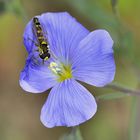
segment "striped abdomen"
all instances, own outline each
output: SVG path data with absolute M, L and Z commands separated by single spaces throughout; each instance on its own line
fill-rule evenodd
M 44 60 L 48 60 L 50 58 L 50 54 L 48 42 L 46 40 L 43 34 L 43 31 L 40 23 L 38 18 L 36 17 L 34 17 L 33 20 L 35 31 L 36 36 L 38 41 L 38 49 L 40 58 Z
M 45 41 L 45 37 L 44 39 L 42 28 L 40 23 L 37 17 L 34 17 L 33 20 L 34 26 L 36 30 L 36 35 L 38 40 L 40 44 L 44 41 Z

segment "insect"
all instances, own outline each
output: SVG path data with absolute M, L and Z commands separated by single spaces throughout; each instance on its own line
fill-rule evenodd
M 33 23 L 34 29 L 33 30 L 37 38 L 38 43 L 36 44 L 35 42 L 35 44 L 38 48 L 38 50 L 37 50 L 39 53 L 39 57 L 44 60 L 43 61 L 43 62 L 49 59 L 51 55 L 50 54 L 49 46 L 48 42 L 47 42 L 45 37 L 44 37 L 42 28 L 38 18 L 36 17 L 33 18 Z

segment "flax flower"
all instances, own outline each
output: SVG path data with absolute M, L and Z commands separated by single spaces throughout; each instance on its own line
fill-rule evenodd
M 51 54 L 51 58 L 43 63 L 37 51 L 36 52 L 37 47 L 34 42 L 37 42 L 37 39 L 33 30 L 33 19 L 27 25 L 24 32 L 24 44 L 28 53 L 28 55 L 25 66 L 20 75 L 20 85 L 25 91 L 33 93 L 41 93 L 51 88 L 48 98 L 42 108 L 40 117 L 41 121 L 46 127 L 65 126 L 69 127 L 78 125 L 88 120 L 95 114 L 97 109 L 97 105 L 95 99 L 91 93 L 77 81 L 81 81 L 94 86 L 98 87 L 102 87 L 109 83 L 114 79 L 115 71 L 115 66 L 113 52 L 113 41 L 107 31 L 101 29 L 90 32 L 78 22 L 71 15 L 66 12 L 62 12 L 58 13 L 45 13 L 39 16 L 37 16 L 42 27 L 43 31 L 45 37 L 48 41 Z

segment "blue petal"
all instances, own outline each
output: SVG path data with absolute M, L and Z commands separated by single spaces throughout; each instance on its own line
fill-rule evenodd
M 75 51 L 78 51 L 79 49 L 79 53 L 75 55 L 72 59 L 72 63 L 73 75 L 76 79 L 87 83 L 98 87 L 101 87 L 109 83 L 114 79 L 115 71 L 115 64 L 113 54 L 113 41 L 110 36 L 108 32 L 104 30 L 97 30 L 90 33 L 90 34 L 81 41 L 79 45 Z
M 23 36 L 23 41 L 25 46 L 28 53 L 32 53 L 36 48 L 37 50 L 37 46 L 35 46 L 35 43 L 37 43 L 37 39 L 33 31 L 33 25 L 32 20 L 26 25 Z
M 61 61 L 66 62 L 70 60 L 70 58 L 73 54 L 74 49 L 78 46 L 79 42 L 90 32 L 79 23 L 77 22 L 75 18 L 74 18 L 66 12 L 61 12 L 59 13 L 46 13 L 39 16 L 38 17 L 43 29 L 44 35 L 48 41 L 49 43 L 50 49 L 54 55 L 60 59 Z M 24 34 L 24 43 L 28 52 L 30 52 L 36 48 L 35 44 L 31 41 L 31 40 L 35 40 L 33 41 L 37 42 L 34 34 L 33 33 L 33 25 L 31 20 L 27 25 Z M 29 38 L 31 39 L 30 41 Z
M 27 60 L 26 59 L 26 64 L 24 69 L 23 70 L 20 75 L 20 79 L 19 81 L 20 85 L 25 91 L 35 93 L 39 93 L 43 92 L 52 87 L 57 83 L 56 80 L 56 78 L 52 73 L 47 67 L 46 65 L 40 65 L 36 64 L 31 58 L 33 58 L 29 56 Z
M 52 51 L 61 61 L 65 62 L 69 62 L 73 54 L 73 52 L 79 43 L 89 32 L 86 28 L 84 28 L 81 24 L 76 21 L 76 19 L 66 12 L 62 12 L 58 13 L 50 13 L 42 14 L 40 17 L 40 22 L 42 23 L 44 31 L 45 33 L 46 31 L 47 35 L 49 41 L 50 47 Z
M 74 80 L 72 79 L 68 79 L 70 80 L 66 80 L 63 82 L 54 87 L 53 88 L 50 93 L 48 98 L 41 111 L 41 115 L 40 118 L 42 123 L 47 127 L 51 128 L 57 126 L 65 126 L 69 127 L 78 125 L 88 120 L 96 113 L 97 107 L 96 102 L 94 98 L 90 93 L 90 92 L 85 89 L 84 87 Z

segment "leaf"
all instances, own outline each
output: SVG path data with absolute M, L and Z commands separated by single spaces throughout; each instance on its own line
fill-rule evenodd
M 121 92 L 116 92 L 114 93 L 107 94 L 101 95 L 96 97 L 97 100 L 109 100 L 122 98 L 128 96 L 128 94 L 120 93 Z
M 71 133 L 69 134 L 65 134 L 58 140 L 83 140 L 81 134 L 79 127 L 73 127 Z

